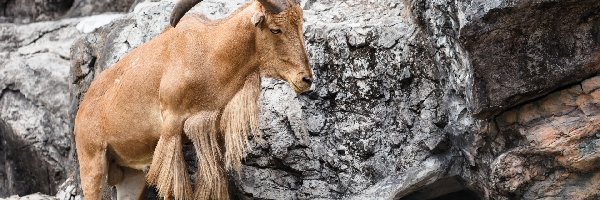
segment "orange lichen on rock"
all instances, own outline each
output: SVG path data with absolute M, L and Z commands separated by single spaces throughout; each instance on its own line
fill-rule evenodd
M 537 168 L 555 168 L 553 176 L 562 177 L 560 181 L 564 184 L 571 184 L 580 180 L 582 175 L 594 172 L 600 167 L 600 89 L 600 76 L 596 76 L 571 87 L 548 95 L 543 98 L 502 113 L 496 120 L 500 132 L 516 132 L 524 138 L 527 144 L 507 151 L 496 159 L 494 163 L 508 163 L 503 165 L 493 165 L 493 176 L 512 180 L 502 184 L 498 183 L 501 191 L 513 192 L 524 185 L 532 183 L 530 174 L 536 171 L 541 171 Z M 566 197 L 578 199 L 578 192 L 584 192 L 588 196 L 600 193 L 597 189 L 600 183 L 600 173 L 595 173 L 591 179 L 587 179 L 580 183 L 596 189 L 592 191 L 579 187 L 587 191 L 547 191 L 551 193 L 559 193 Z M 545 164 L 523 162 L 522 157 L 539 157 Z M 564 172 L 555 169 L 566 169 L 571 173 Z

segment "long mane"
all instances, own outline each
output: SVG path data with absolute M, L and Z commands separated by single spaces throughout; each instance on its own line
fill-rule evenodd
M 194 145 L 198 162 L 198 169 L 196 173 L 196 184 L 194 194 L 194 198 L 199 199 L 227 199 L 228 194 L 226 174 L 226 170 L 234 170 L 239 172 L 244 154 L 245 147 L 250 134 L 255 135 L 259 135 L 258 124 L 258 116 L 259 112 L 258 101 L 260 90 L 260 77 L 258 71 L 249 76 L 242 87 L 221 111 L 207 111 L 199 113 L 186 120 L 184 127 L 184 132 Z
M 248 135 L 260 136 L 258 116 L 259 110 L 258 99 L 261 91 L 260 84 L 260 77 L 258 71 L 248 77 L 243 87 L 232 99 L 223 110 L 220 123 L 222 133 L 224 134 L 225 150 L 225 167 L 239 172 L 245 149 L 246 144 L 248 140 Z

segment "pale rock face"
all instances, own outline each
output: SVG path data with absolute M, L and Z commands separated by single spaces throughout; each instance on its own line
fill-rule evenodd
M 0 122 L 2 126 L 0 130 L 3 143 L 0 159 L 5 161 L 0 167 L 0 182 L 4 182 L 0 188 L 0 195 L 17 194 L 33 190 L 49 194 L 56 192 L 56 188 L 66 174 L 68 155 L 72 148 L 69 134 L 71 134 L 68 110 L 69 104 L 69 50 L 72 43 L 80 33 L 74 27 L 78 20 L 73 19 L 56 22 L 48 22 L 19 26 L 4 24 L 0 25 L 1 34 L 6 40 L 0 44 L 1 57 L 0 62 Z
M 242 199 L 427 199 L 458 196 L 464 199 L 540 199 L 593 199 L 599 196 L 599 122 L 600 82 L 597 50 L 600 45 L 600 2 L 591 0 L 579 1 L 518 1 L 382 0 L 302 1 L 305 12 L 305 34 L 306 46 L 315 77 L 314 91 L 302 96 L 295 95 L 286 83 L 270 79 L 263 79 L 261 122 L 262 139 L 253 139 L 248 146 L 246 158 L 240 174 L 230 176 L 234 197 Z M 40 164 L 61 174 L 56 180 L 64 180 L 75 164 L 70 128 L 79 101 L 96 75 L 109 67 L 134 48 L 158 35 L 168 24 L 169 12 L 175 4 L 171 1 L 141 1 L 129 14 L 101 27 L 80 25 L 79 30 L 93 31 L 74 42 L 69 55 L 66 49 L 80 32 L 75 28 L 82 19 L 19 26 L 2 24 L 0 36 L 18 42 L 0 43 L 0 116 L 4 124 L 1 128 L 0 139 L 6 141 L 7 135 L 26 142 Z M 214 19 L 223 17 L 247 1 L 243 0 L 227 1 L 205 0 L 191 12 L 203 12 Z M 53 194 L 59 187 L 59 199 L 80 198 L 76 178 L 58 187 L 59 182 L 51 183 L 48 192 Z M 9 165 L 0 166 L 0 178 L 16 159 L 1 152 L 14 152 L 15 142 L 11 139 L 8 146 L 0 146 L 0 160 L 5 159 Z M 37 58 L 37 54 L 47 54 L 47 58 Z M 32 165 L 23 169 L 38 169 Z
M 46 22 L 24 25 L 0 24 L 0 37 L 3 41 L 0 46 L 0 164 L 0 196 L 7 196 L 13 194 L 25 195 L 34 192 L 41 192 L 47 194 L 54 194 L 59 186 L 74 170 L 73 143 L 71 139 L 71 117 L 69 113 L 71 101 L 69 76 L 70 72 L 70 50 L 73 40 L 84 34 L 77 29 L 76 25 L 85 20 L 98 20 L 93 17 L 89 17 L 82 20 L 77 18 L 51 22 Z
M 77 30 L 85 34 L 90 33 L 98 28 L 103 26 L 106 25 L 114 20 L 123 16 L 122 14 L 101 14 L 103 15 L 98 15 L 90 17 L 86 17 L 81 20 L 76 26 Z

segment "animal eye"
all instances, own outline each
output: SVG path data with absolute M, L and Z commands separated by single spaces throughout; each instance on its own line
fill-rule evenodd
M 279 34 L 283 32 L 279 29 L 270 29 L 270 31 L 274 34 Z

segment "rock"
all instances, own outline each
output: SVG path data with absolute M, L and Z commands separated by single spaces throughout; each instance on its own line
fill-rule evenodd
M 482 3 L 486 1 L 475 1 L 466 5 L 468 10 L 480 4 L 492 4 L 496 3 L 505 4 L 507 8 L 492 10 L 477 19 L 474 15 L 469 23 L 460 32 L 466 48 L 471 53 L 470 57 L 472 61 L 474 81 L 473 93 L 475 114 L 481 116 L 490 116 L 518 104 L 531 100 L 567 85 L 579 82 L 594 75 L 600 70 L 596 48 L 598 46 L 597 31 L 600 24 L 598 15 L 592 14 L 600 5 L 598 1 L 589 0 L 585 1 L 543 1 L 539 3 L 531 3 L 531 1 L 497 1 L 493 3 Z
M 383 198 L 415 199 L 457 196 L 507 198 L 515 195 L 536 198 L 541 186 L 551 184 L 541 178 L 549 173 L 577 180 L 577 172 L 567 176 L 559 169 L 546 166 L 558 166 L 586 173 L 593 171 L 596 161 L 594 145 L 564 137 L 556 148 L 565 151 L 555 162 L 539 157 L 521 156 L 541 150 L 528 149 L 527 142 L 536 141 L 542 146 L 552 141 L 543 130 L 545 125 L 528 125 L 551 119 L 559 123 L 573 122 L 567 117 L 577 108 L 581 109 L 580 121 L 575 126 L 591 127 L 579 135 L 593 133 L 596 121 L 584 117 L 595 116 L 594 78 L 582 83 L 579 87 L 553 93 L 539 102 L 516 107 L 520 103 L 543 96 L 561 86 L 580 82 L 598 71 L 592 52 L 596 44 L 590 35 L 569 35 L 568 28 L 578 27 L 582 30 L 592 28 L 598 14 L 588 14 L 584 23 L 570 24 L 557 18 L 545 19 L 546 13 L 530 18 L 535 21 L 507 30 L 503 35 L 519 31 L 526 33 L 520 36 L 526 43 L 524 49 L 536 47 L 537 51 L 522 54 L 521 51 L 496 47 L 501 36 L 490 32 L 527 13 L 543 9 L 577 18 L 592 8 L 595 3 L 587 0 L 583 6 L 565 2 L 554 3 L 538 2 L 483 2 L 407 1 L 400 3 L 390 1 L 364 2 L 356 0 L 343 2 L 327 1 L 304 1 L 306 45 L 316 78 L 314 91 L 304 96 L 296 96 L 284 82 L 266 79 L 263 83 L 261 125 L 265 143 L 251 142 L 242 172 L 233 179 L 238 198 L 284 199 Z M 115 63 L 124 53 L 157 35 L 166 24 L 170 2 L 146 2 L 138 5 L 132 14 L 79 40 L 73 48 L 73 78 L 76 84 L 74 106 L 96 73 Z M 552 60 L 553 37 L 571 41 L 579 39 L 559 60 Z M 555 187 L 573 191 L 568 178 L 562 178 L 560 183 L 551 183 Z M 556 61 L 562 63 L 557 70 L 542 74 L 548 63 Z M 513 77 L 511 73 L 494 71 L 502 61 L 508 70 L 525 75 Z M 520 61 L 487 59 L 497 54 Z M 556 24 L 557 32 L 551 32 L 544 24 Z M 566 151 L 574 145 L 588 152 Z M 518 87 L 505 87 L 497 81 L 520 85 Z M 594 196 L 595 192 L 591 191 L 577 197 Z M 441 187 L 450 189 L 437 192 L 429 192 Z M 222 16 L 223 10 L 211 8 L 220 14 L 211 16 Z M 524 63 L 531 67 L 524 69 L 518 68 Z M 214 5 L 209 0 L 201 6 Z M 205 8 L 197 9 L 213 15 Z M 568 115 L 562 118 L 553 118 L 558 115 Z
M 2 200 L 52 200 L 56 199 L 56 198 L 38 193 L 29 195 L 21 197 L 20 197 L 16 195 L 8 197 L 9 198 L 5 198 Z M 1 197 L 0 199 L 2 199 Z
M 600 84 L 600 77 L 596 76 L 595 77 L 588 79 L 582 82 L 582 88 L 584 93 L 588 94 L 594 91 L 598 88 L 599 88 Z
M 46 0 L 42 1 L 26 0 L 0 0 L 0 23 L 10 22 L 13 23 L 27 23 L 54 20 L 59 20 L 65 18 L 81 17 L 95 15 L 110 12 L 126 12 L 132 8 L 136 0 Z
M 23 23 L 28 23 L 36 21 L 44 21 L 51 20 L 59 18 L 66 13 L 66 11 L 71 7 L 73 0 L 62 0 L 42 1 L 20 0 L 0 0 L 0 19 L 0 23 L 8 22 Z
M 14 194 L 23 195 L 39 192 L 46 194 L 56 194 L 57 188 L 75 169 L 74 149 L 72 139 L 71 122 L 69 113 L 70 99 L 68 78 L 69 74 L 69 50 L 75 38 L 82 34 L 75 27 L 83 19 L 67 19 L 54 22 L 46 22 L 23 25 L 0 24 L 0 37 L 3 41 L 0 46 L 0 159 L 4 163 L 0 167 L 0 196 L 6 196 Z
M 396 16 L 402 12 L 402 5 L 396 5 L 395 9 L 388 10 L 387 6 L 394 3 L 390 1 L 370 7 L 381 12 L 381 21 L 368 21 L 358 16 L 363 5 L 354 3 L 333 10 L 318 12 L 322 8 L 329 8 L 334 2 L 326 1 L 305 5 L 307 22 L 306 27 L 307 43 L 317 80 L 315 92 L 304 97 L 297 97 L 287 85 L 280 81 L 266 80 L 263 84 L 263 108 L 261 124 L 264 137 L 269 145 L 264 147 L 254 143 L 255 148 L 250 149 L 247 161 L 237 186 L 242 193 L 257 198 L 338 198 L 343 195 L 357 193 L 369 187 L 375 182 L 398 170 L 415 166 L 428 155 L 428 149 L 421 142 L 427 135 L 413 135 L 412 132 L 436 133 L 435 140 L 445 137 L 445 133 L 433 121 L 443 126 L 446 114 L 435 110 L 442 94 L 434 80 L 438 78 L 433 70 L 413 66 L 432 65 L 433 61 L 427 58 L 425 49 L 411 48 L 424 40 L 423 35 L 413 35 L 416 27 L 408 21 L 397 21 Z M 167 2 L 139 4 L 132 14 L 82 39 L 73 46 L 72 56 L 74 60 L 73 75 L 76 85 L 75 97 L 79 97 L 97 72 L 108 67 L 129 50 L 156 35 L 166 26 L 168 12 L 173 4 Z M 351 51 L 346 43 L 349 32 L 362 39 L 382 35 L 386 35 L 372 43 L 353 44 L 361 47 Z M 389 157 L 389 151 L 396 155 L 402 152 L 413 155 L 415 159 L 402 159 L 396 156 Z M 425 58 L 417 60 L 398 63 L 404 56 Z M 415 145 L 403 150 L 400 145 L 406 141 Z M 345 20 L 352 20 L 354 28 L 341 25 Z M 343 10 L 354 10 L 348 16 L 340 15 Z M 324 47 L 332 48 L 335 52 L 323 52 Z M 390 22 L 385 27 L 377 27 L 381 22 Z M 202 2 L 202 6 L 211 5 L 210 2 Z M 408 116 L 399 115 L 405 112 L 412 113 Z M 315 121 L 306 121 L 309 115 Z M 415 99 L 404 103 L 403 99 Z M 414 90 L 410 88 L 423 88 L 423 90 Z M 378 117 L 389 114 L 389 118 Z M 335 43 L 327 43 L 331 38 Z M 407 38 L 416 38 L 412 42 Z M 387 137 L 394 137 L 390 142 Z M 259 184 L 246 185 L 254 182 Z
M 499 123 L 499 131 L 504 132 L 515 132 L 521 136 L 524 144 L 507 152 L 496 158 L 492 167 L 493 182 L 500 192 L 525 197 L 545 198 L 552 197 L 560 197 L 566 199 L 580 199 L 600 195 L 597 190 L 587 191 L 572 184 L 595 186 L 600 184 L 597 174 L 600 164 L 600 149 L 598 149 L 600 142 L 600 97 L 589 90 L 582 91 L 582 85 L 591 88 L 600 87 L 600 83 L 596 82 L 600 76 L 595 76 L 569 88 L 555 92 L 541 99 L 513 109 L 512 113 L 516 113 L 517 118 L 525 117 L 529 120 L 519 120 L 519 123 Z M 551 188 L 538 188 L 530 189 L 531 185 L 538 187 L 543 184 Z M 531 112 L 536 112 L 537 118 L 531 118 Z M 582 180 L 581 176 L 590 176 L 589 179 Z M 499 120 L 506 116 L 501 115 Z M 512 181 L 504 181 L 508 178 Z M 582 191 L 576 193 L 571 191 Z
M 67 20 L 58 22 L 51 22 L 21 26 L 3 25 L 1 34 L 8 38 L 0 47 L 3 53 L 0 63 L 0 88 L 2 92 L 0 98 L 0 116 L 4 124 L 1 133 L 5 149 L 3 155 L 7 162 L 3 171 L 8 181 L 2 195 L 13 194 L 25 195 L 33 192 L 54 193 L 58 184 L 63 181 L 65 169 L 62 164 L 67 163 L 67 157 L 71 149 L 69 123 L 67 114 L 69 102 L 69 85 L 67 81 L 69 71 L 68 64 L 69 57 L 68 49 L 78 33 L 74 26 L 78 20 Z
M 82 21 L 78 23 L 76 27 L 78 31 L 82 32 L 83 33 L 90 33 L 98 28 L 103 26 L 109 23 L 118 18 L 122 17 L 122 15 L 116 14 L 104 14 L 100 15 L 95 15 L 97 16 L 82 19 Z
M 135 4 L 136 0 L 71 0 L 72 5 L 65 15 L 67 17 L 79 17 L 86 16 L 97 15 L 109 12 L 126 12 L 130 10 Z
M 599 108 L 600 96 L 598 52 L 600 37 L 600 2 L 589 0 L 575 2 L 564 0 L 517 1 L 381 0 L 313 1 L 302 1 L 305 12 L 305 43 L 315 75 L 315 90 L 305 95 L 297 96 L 281 81 L 266 79 L 262 82 L 261 130 L 264 137 L 250 141 L 241 173 L 230 175 L 232 193 L 239 199 L 541 199 L 593 199 L 599 196 Z M 5 122 L 0 135 L 7 145 L 0 145 L 0 152 L 14 152 L 14 136 L 22 141 L 35 141 L 31 149 L 36 166 L 23 166 L 17 175 L 24 177 L 40 174 L 38 165 L 62 172 L 61 181 L 70 168 L 58 165 L 74 166 L 73 147 L 68 134 L 79 101 L 96 75 L 116 62 L 129 51 L 159 34 L 166 27 L 173 1 L 148 1 L 140 3 L 127 15 L 99 28 L 94 24 L 104 20 L 92 20 L 76 27 L 89 33 L 75 42 L 68 57 L 59 41 L 72 41 L 77 34 L 60 34 L 52 45 L 39 43 L 57 30 L 67 29 L 75 33 L 74 25 L 87 20 L 70 20 L 63 28 L 55 22 L 28 26 L 2 25 L 0 39 L 19 42 L 0 43 L 0 88 L 5 88 L 0 99 L 0 118 Z M 240 0 L 224 3 L 214 0 L 206 0 L 192 11 L 206 13 L 212 18 L 222 17 L 246 1 Z M 48 183 L 48 191 L 61 199 L 82 198 L 74 176 L 59 187 L 57 183 Z M 60 56 L 56 64 L 35 68 L 41 63 L 48 63 L 40 58 L 22 59 L 18 56 L 39 52 L 41 48 Z M 57 69 L 44 78 L 24 73 L 35 69 Z M 12 166 L 15 159 L 0 153 L 0 159 Z M 67 75 L 72 98 L 64 100 Z M 12 68 L 13 59 L 32 64 Z M 15 119 L 17 107 L 23 113 L 36 113 Z M 0 184 L 14 185 L 13 179 L 0 179 Z M 40 90 L 36 83 L 57 83 Z M 49 151 L 53 149 L 61 155 L 38 153 Z M 65 72 L 69 56 L 71 65 L 70 72 Z M 34 77 L 27 82 L 17 77 Z M 9 171 L 5 166 L 0 166 L 0 172 Z M 60 162 L 46 161 L 56 157 Z M 52 138 L 42 143 L 39 138 Z
M 80 188 L 79 179 L 73 178 L 75 177 L 70 177 L 64 182 L 60 185 L 58 191 L 56 195 L 56 199 L 61 200 L 83 200 L 83 196 Z

